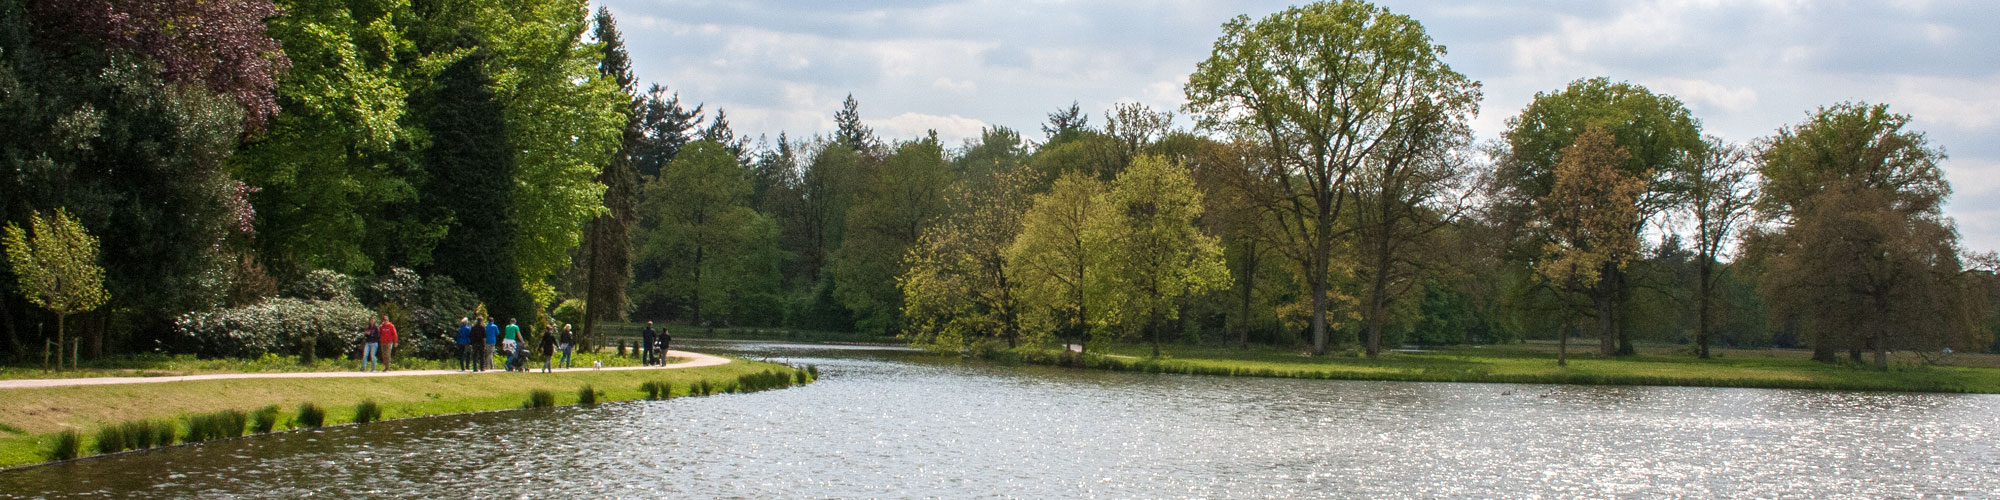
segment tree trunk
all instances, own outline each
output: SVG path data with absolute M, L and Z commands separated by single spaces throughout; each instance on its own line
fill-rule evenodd
M 1702 262 L 1698 274 L 1698 323 L 1695 339 L 1699 359 L 1710 359 L 1710 353 L 1711 310 L 1713 254 L 1706 254 L 1702 256 Z
M 1615 331 L 1618 342 L 1618 348 L 1614 355 L 1636 355 L 1636 350 L 1629 335 L 1628 326 L 1623 313 L 1629 309 L 1630 296 L 1629 289 L 1626 285 L 1627 274 L 1622 268 L 1613 267 L 1608 274 L 1611 286 L 1611 295 L 1614 301 L 1612 311 L 1612 327 Z
M 58 319 L 58 334 L 56 346 L 56 365 L 58 370 L 61 370 L 63 365 L 63 355 L 64 351 L 68 346 L 65 339 L 65 323 L 66 315 L 62 313 L 57 313 Z
M 1879 370 L 1886 370 L 1888 362 L 1887 358 L 1886 337 L 1887 328 L 1885 324 L 1878 322 L 1873 335 L 1874 344 L 1873 361 L 1875 368 Z
M 1559 339 L 1558 346 L 1558 367 L 1566 367 L 1566 354 L 1567 342 L 1570 335 L 1572 326 L 1565 325 L 1558 328 L 1558 335 Z
M 1387 239 L 1384 238 L 1379 245 L 1376 261 L 1375 275 L 1372 281 L 1368 323 L 1368 338 L 1366 344 L 1366 355 L 1372 359 L 1380 354 L 1385 311 L 1388 300 L 1386 296 L 1388 284 L 1388 269 L 1391 264 Z
M 1242 284 L 1240 295 L 1240 306 L 1237 325 L 1237 342 L 1240 349 L 1247 349 L 1250 326 L 1249 322 L 1254 290 L 1254 282 L 1257 260 L 1257 256 L 1254 242 L 1245 243 L 1245 266 L 1238 276 Z
M 1328 201 L 1322 200 L 1317 202 L 1319 210 L 1315 218 L 1314 248 L 1312 254 L 1307 258 L 1310 262 L 1308 279 L 1312 295 L 1311 300 L 1311 325 L 1313 336 L 1313 355 L 1317 356 L 1327 354 L 1329 335 L 1326 317 L 1328 304 L 1326 298 L 1329 287 L 1329 267 L 1332 224 L 1333 220 Z
M 1616 356 L 1617 350 L 1616 334 L 1612 317 L 1613 301 L 1609 295 L 1600 293 L 1593 298 L 1595 306 L 1600 344 L 1600 357 L 1611 358 Z

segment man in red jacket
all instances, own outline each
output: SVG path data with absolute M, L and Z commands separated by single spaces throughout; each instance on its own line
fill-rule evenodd
M 382 367 L 382 371 L 386 372 L 391 361 L 391 354 L 398 340 L 398 335 L 395 327 L 386 314 L 381 317 L 380 336 L 380 358 Z

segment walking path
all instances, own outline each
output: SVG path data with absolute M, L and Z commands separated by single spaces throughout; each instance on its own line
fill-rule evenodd
M 100 377 L 88 378 L 0 380 L 0 389 L 46 388 L 75 386 L 154 383 L 232 379 L 285 378 L 337 378 L 452 375 L 480 373 L 506 373 L 501 370 L 491 370 L 483 372 L 466 372 L 455 370 L 404 370 L 402 371 L 374 372 L 343 371 L 339 372 L 302 372 L 236 373 L 151 377 Z M 662 366 L 584 367 L 551 370 L 554 372 L 600 371 L 663 369 L 677 369 L 715 366 L 730 363 L 731 359 L 706 354 L 675 350 L 669 350 L 667 356 L 689 358 L 688 361 Z

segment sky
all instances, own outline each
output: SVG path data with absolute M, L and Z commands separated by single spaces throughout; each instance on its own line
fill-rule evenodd
M 1104 109 L 1132 101 L 1160 110 L 1179 110 L 1186 76 L 1209 55 L 1223 23 L 1240 14 L 1257 20 L 1299 2 L 1268 1 L 1116 0 L 884 1 L 592 0 L 613 11 L 643 84 L 663 84 L 687 101 L 725 110 L 738 137 L 830 134 L 843 98 L 853 95 L 864 122 L 887 139 L 912 139 L 935 129 L 949 145 L 977 135 L 982 127 L 1005 126 L 1037 139 L 1048 114 L 1075 101 L 1100 126 Z M 1972 251 L 2000 250 L 2000 37 L 2000 1 L 1631 0 L 1599 2 L 1559 0 L 1383 1 L 1376 4 L 1421 21 L 1453 69 L 1483 84 L 1484 102 L 1473 124 L 1481 141 L 1492 139 L 1539 92 L 1557 91 L 1575 79 L 1604 76 L 1679 98 L 1701 122 L 1704 133 L 1740 143 L 1767 137 L 1823 106 L 1850 101 L 1888 104 L 1948 155 L 1942 166 L 1955 191 L 1945 210 L 1958 221 L 1963 246 Z

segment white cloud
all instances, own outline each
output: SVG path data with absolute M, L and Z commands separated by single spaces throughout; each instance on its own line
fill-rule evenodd
M 981 130 L 989 125 L 983 121 L 958 115 L 938 115 L 918 113 L 903 113 L 886 119 L 864 119 L 863 122 L 873 129 L 878 137 L 894 140 L 924 137 L 929 131 L 934 130 L 939 134 L 941 143 L 949 146 L 962 143 L 965 139 L 979 137 Z
M 947 77 L 939 77 L 932 82 L 932 87 L 954 93 L 963 94 L 972 94 L 976 92 L 978 87 L 976 82 L 965 80 L 957 80 Z
M 1749 110 L 1757 103 L 1758 95 L 1754 89 L 1740 86 L 1732 87 L 1705 80 L 1665 77 L 1646 80 L 1649 88 L 1677 97 L 1698 111 L 1705 107 L 1709 107 L 1728 112 L 1741 112 Z
M 1887 93 L 1886 101 L 1894 111 L 1911 115 L 1919 120 L 1957 127 L 1980 129 L 1991 127 L 2000 121 L 2000 74 L 1980 79 L 1954 78 L 1919 76 L 1895 76 L 1892 90 Z

